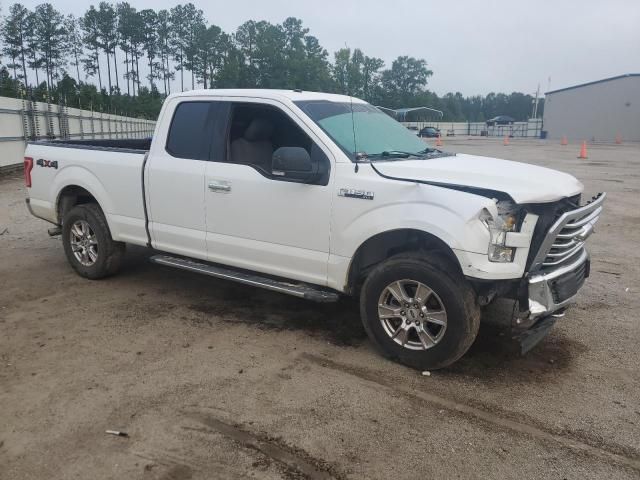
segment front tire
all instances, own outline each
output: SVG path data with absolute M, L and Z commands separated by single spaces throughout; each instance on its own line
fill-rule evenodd
M 64 216 L 62 232 L 63 247 L 69 263 L 80 276 L 90 279 L 100 279 L 117 273 L 121 266 L 125 250 L 125 244 L 113 240 L 103 213 L 97 204 L 90 203 L 75 206 Z
M 369 338 L 383 355 L 413 368 L 433 370 L 448 366 L 463 356 L 476 338 L 480 321 L 480 310 L 471 287 L 452 264 L 436 254 L 404 254 L 392 257 L 375 267 L 368 275 L 361 290 L 360 303 L 362 321 Z

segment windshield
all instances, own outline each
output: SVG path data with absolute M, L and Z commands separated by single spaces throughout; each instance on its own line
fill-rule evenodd
M 335 141 L 352 160 L 359 154 L 368 157 L 377 156 L 390 157 L 397 153 L 402 155 L 424 153 L 428 146 L 412 132 L 380 110 L 369 104 L 344 102 L 340 103 L 322 100 L 318 101 L 297 101 L 296 104 Z

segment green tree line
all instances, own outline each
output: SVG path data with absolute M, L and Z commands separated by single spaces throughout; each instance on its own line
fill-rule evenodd
M 425 60 L 400 55 L 387 67 L 382 59 L 368 56 L 360 49 L 341 48 L 331 56 L 299 18 L 289 17 L 280 24 L 249 20 L 230 33 L 208 22 L 202 11 L 190 3 L 160 10 L 133 8 L 128 2 L 116 3 L 100 2 L 97 6 L 91 5 L 82 16 L 64 15 L 47 2 L 30 10 L 18 3 L 11 5 L 2 20 L 1 49 L 3 64 L 0 68 L 0 96 L 30 97 L 40 101 L 62 102 L 69 106 L 155 118 L 165 96 L 176 90 L 200 88 L 280 88 L 332 92 L 354 95 L 375 104 L 390 108 L 426 106 L 443 111 L 445 121 L 483 121 L 500 113 L 524 121 L 531 113 L 532 96 L 519 93 L 464 97 L 460 92 L 438 96 L 426 88 L 432 73 Z

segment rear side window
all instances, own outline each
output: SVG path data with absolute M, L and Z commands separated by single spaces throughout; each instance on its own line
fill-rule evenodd
M 167 138 L 166 149 L 168 153 L 175 157 L 187 159 L 208 160 L 212 137 L 213 119 L 212 112 L 215 102 L 182 102 L 176 107 Z

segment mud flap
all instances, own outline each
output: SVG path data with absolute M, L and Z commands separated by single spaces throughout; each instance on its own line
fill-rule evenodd
M 555 323 L 557 318 L 553 316 L 549 316 L 539 320 L 530 328 L 514 337 L 520 345 L 521 354 L 523 355 L 530 351 L 534 347 L 547 335 Z

